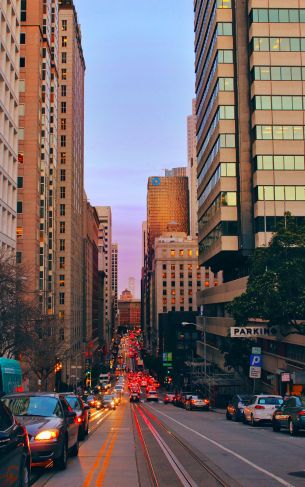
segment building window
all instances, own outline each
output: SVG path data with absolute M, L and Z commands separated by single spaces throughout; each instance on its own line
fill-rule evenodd
M 188 286 L 191 287 L 192 287 L 192 281 L 188 281 Z
M 22 262 L 22 252 L 18 251 L 16 253 L 16 262 L 17 264 L 21 264 Z
M 192 289 L 189 289 L 188 291 L 188 295 L 191 296 L 192 296 Z
M 162 277 L 164 279 L 168 278 L 167 277 L 167 273 L 165 272 L 163 272 Z
M 61 96 L 64 97 L 67 95 L 67 86 L 65 85 L 61 85 Z
M 65 294 L 64 292 L 60 292 L 59 295 L 59 303 L 60 305 L 64 305 L 65 303 Z
M 167 307 L 165 306 L 163 306 L 163 312 L 166 313 L 167 311 Z
M 171 287 L 174 287 L 175 285 L 175 281 L 171 281 Z
M 67 20 L 62 20 L 62 31 L 65 31 L 63 32 L 67 31 Z
M 163 281 L 163 287 L 166 287 L 166 281 Z
M 22 176 L 18 176 L 17 181 L 17 188 L 19 189 L 23 188 L 23 178 Z
M 163 295 L 166 296 L 167 294 L 167 290 L 165 290 L 167 289 L 163 290 Z
M 184 287 L 184 281 L 180 281 L 180 287 Z
M 60 155 L 60 160 L 61 164 L 66 164 L 66 152 L 61 152 Z
M 61 113 L 66 113 L 67 111 L 67 109 L 66 102 L 61 102 Z
M 62 36 L 62 46 L 63 48 L 67 47 L 67 40 L 68 42 L 67 36 Z
M 25 58 L 26 57 L 20 57 L 19 63 L 19 67 L 21 68 L 25 68 L 26 63 Z
M 66 52 L 62 52 L 62 63 L 65 64 L 67 63 L 67 54 Z
M 62 221 L 60 223 L 60 234 L 64 234 L 65 232 L 65 223 L 66 222 Z
M 193 299 L 191 297 L 188 299 L 190 305 L 191 303 L 192 305 Z
M 19 239 L 23 237 L 23 227 L 18 226 L 16 229 L 16 235 L 17 239 Z
M 181 249 L 179 251 L 179 256 L 184 256 L 184 251 L 185 250 Z
M 175 279 L 175 272 L 171 272 L 171 279 Z
M 171 295 L 174 296 L 176 295 L 176 290 L 174 289 L 172 290 L 171 291 Z
M 21 79 L 19 81 L 19 92 L 21 93 L 25 92 L 25 80 Z
M 60 274 L 62 275 L 59 276 L 59 285 L 60 287 L 64 287 L 65 283 L 65 275 Z
M 65 118 L 61 118 L 61 130 L 66 130 L 66 120 Z
M 21 201 L 17 201 L 17 213 L 19 214 L 23 213 L 23 203 Z
M 66 135 L 61 135 L 61 147 L 66 147 Z
M 25 20 L 26 22 L 26 0 L 21 0 L 21 7 L 20 20 L 24 22 Z
M 65 251 L 65 241 L 64 239 L 60 239 L 60 251 Z
M 163 305 L 166 305 L 167 303 L 167 298 L 165 298 L 167 297 L 163 298 Z
M 191 257 L 193 256 L 193 250 L 192 249 L 188 249 L 188 256 Z
M 292 170 L 292 171 L 303 170 L 305 169 L 305 159 L 304 155 L 257 155 L 254 161 L 255 163 L 255 170 L 283 170 L 287 171 Z
M 63 199 L 65 198 L 65 187 L 60 187 L 60 198 Z
M 61 169 L 60 172 L 60 181 L 65 181 L 66 179 L 66 171 L 65 169 Z
M 24 128 L 19 128 L 18 131 L 18 140 L 24 140 Z
M 62 68 L 61 72 L 61 76 L 62 80 L 67 80 L 67 70 L 66 68 Z
M 166 264 L 163 264 L 162 267 L 163 270 L 166 270 L 167 267 Z
M 176 303 L 176 298 L 171 298 L 171 303 L 172 305 Z
M 20 33 L 20 44 L 25 44 L 26 40 L 26 34 L 24 33 Z
M 65 216 L 65 204 L 60 204 L 60 216 Z
M 59 265 L 60 269 L 64 269 L 65 267 L 65 257 L 59 257 Z
M 170 249 L 170 254 L 173 258 L 176 254 L 176 253 L 174 249 L 173 249 L 171 251 Z

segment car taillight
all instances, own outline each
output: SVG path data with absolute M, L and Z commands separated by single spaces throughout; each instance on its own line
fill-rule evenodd
M 207 399 L 203 399 L 205 400 L 203 401 L 205 404 L 209 404 L 211 402 Z
M 265 407 L 261 405 L 257 405 L 256 404 L 255 409 L 259 409 L 260 410 L 265 409 Z
M 299 416 L 305 416 L 305 410 L 301 410 L 303 411 L 300 411 L 296 414 Z
M 82 418 L 81 417 L 77 417 L 75 422 L 79 424 L 82 422 Z
M 191 400 L 191 403 L 194 404 L 197 402 L 195 400 Z

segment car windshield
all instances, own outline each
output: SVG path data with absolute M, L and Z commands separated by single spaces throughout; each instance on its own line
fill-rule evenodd
M 53 397 L 43 396 L 22 396 L 20 397 L 14 397 L 5 399 L 5 403 L 10 409 L 15 416 L 31 416 L 54 417 L 62 417 L 62 410 L 58 399 Z
M 77 398 L 73 396 L 67 396 L 65 397 L 67 401 L 73 410 L 78 409 L 79 409 L 79 403 Z
M 197 395 L 193 395 L 191 396 L 193 400 L 195 400 L 199 399 L 199 396 Z
M 104 398 L 105 401 L 108 401 L 113 400 L 113 396 L 111 395 L 105 395 Z
M 266 397 L 262 398 L 259 398 L 258 403 L 258 404 L 267 405 L 280 405 L 283 403 L 283 399 L 282 398 L 272 397 Z

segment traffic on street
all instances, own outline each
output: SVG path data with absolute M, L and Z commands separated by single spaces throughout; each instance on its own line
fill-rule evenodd
M 169 391 L 169 385 L 161 386 L 154 372 L 143 368 L 141 356 L 140 337 L 129 331 L 119 342 L 115 372 L 110 382 L 101 382 L 81 395 L 70 393 L 20 393 L 3 396 L 1 403 L 1 487 L 13 485 L 58 487 L 71 484 L 75 487 L 104 486 L 217 486 L 235 487 L 270 486 L 302 486 L 305 480 L 304 460 L 305 432 L 302 432 L 305 407 L 305 399 L 267 395 L 235 395 L 229 403 L 226 410 L 212 408 L 208 399 L 191 391 Z M 17 448 L 12 436 L 7 428 L 9 419 L 19 429 L 18 436 L 23 439 L 22 446 Z

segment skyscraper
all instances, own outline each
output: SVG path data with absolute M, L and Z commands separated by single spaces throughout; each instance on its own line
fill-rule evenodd
M 196 102 L 195 98 L 192 102 L 192 115 L 187 117 L 187 157 L 188 163 L 187 172 L 189 180 L 189 187 L 190 209 L 190 235 L 194 237 L 198 235 L 198 211 L 197 188 L 197 168 L 196 145 Z
M 16 215 L 17 193 L 18 127 L 19 79 L 18 81 L 20 56 L 19 49 L 20 25 L 20 5 L 19 1 L 13 0 L 10 2 L 1 2 L 0 8 L 1 28 L 0 33 L 1 57 L 3 60 L 0 65 L 0 103 L 1 107 L 0 120 L 0 131 L 1 135 L 0 144 L 0 249 L 15 249 L 16 245 Z M 10 36 L 6 35 L 8 31 L 12 34 Z
M 112 246 L 112 267 L 111 271 L 112 277 L 112 298 L 113 318 L 113 322 L 117 320 L 116 319 L 118 311 L 118 243 L 113 243 Z
M 57 103 L 58 79 L 58 0 L 41 1 L 29 0 L 21 3 L 20 69 L 19 146 L 18 163 L 17 240 L 18 262 L 22 262 L 28 270 L 27 283 L 28 292 L 39 301 L 42 313 L 55 314 L 55 204 L 57 153 Z
M 83 264 L 84 260 L 83 241 L 84 183 L 84 84 L 85 64 L 81 40 L 81 33 L 76 10 L 72 0 L 59 0 L 59 7 L 59 91 L 58 108 L 59 126 L 58 157 L 57 177 L 58 187 L 56 200 L 57 208 L 57 283 L 56 287 L 57 307 L 59 315 L 64 321 L 64 337 L 71 353 L 70 362 L 70 375 L 74 376 L 78 366 L 82 365 L 84 356 L 83 317 L 84 308 L 83 293 Z
M 262 2 L 258 0 L 246 1 L 220 0 L 212 2 L 196 0 L 194 4 L 195 16 L 195 48 L 197 137 L 199 229 L 200 264 L 211 266 L 214 271 L 223 269 L 225 283 L 217 288 L 200 293 L 199 301 L 208 317 L 199 321 L 202 331 L 205 327 L 211 340 L 211 356 L 217 356 L 212 343 L 221 342 L 221 336 L 227 336 L 228 327 L 234 325 L 232 318 L 225 319 L 226 304 L 244 291 L 247 284 L 248 258 L 256 247 L 267 245 L 279 222 L 284 220 L 284 213 L 290 211 L 300 222 L 305 220 L 305 158 L 304 143 L 305 137 L 303 84 L 305 80 L 304 41 L 302 34 L 304 26 L 304 10 L 299 2 L 290 2 L 284 6 L 282 1 Z M 278 360 L 268 354 L 268 369 L 262 371 L 265 376 L 278 374 Z M 290 337 L 289 353 L 294 356 L 299 338 Z M 269 343 L 262 343 L 263 350 L 269 350 Z M 223 363 L 223 357 L 219 354 L 219 363 Z
M 134 277 L 129 277 L 128 282 L 128 288 L 131 292 L 134 298 L 136 297 L 136 282 Z
M 106 344 L 109 344 L 111 336 L 113 323 L 112 322 L 112 214 L 110 206 L 97 206 L 96 209 L 99 219 L 99 247 L 101 254 L 100 253 L 99 271 L 104 271 L 105 275 L 104 280 L 104 294 L 103 335 Z

